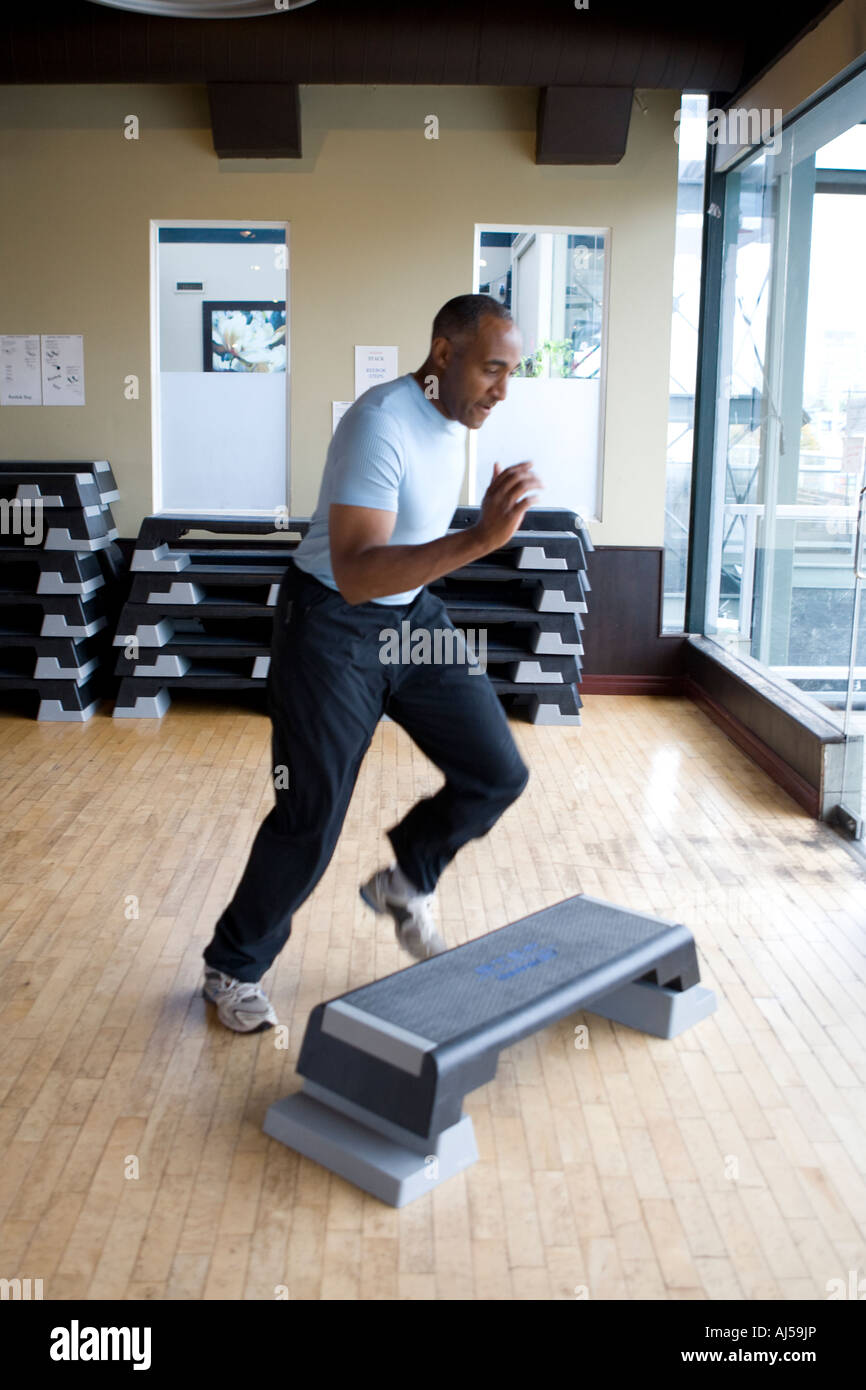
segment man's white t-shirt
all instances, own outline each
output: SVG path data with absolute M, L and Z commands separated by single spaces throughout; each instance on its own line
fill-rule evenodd
M 342 417 L 329 446 L 317 505 L 308 530 L 294 554 L 296 566 L 336 591 L 331 564 L 328 528 L 329 507 L 333 503 L 380 509 L 398 514 L 389 545 L 421 545 L 446 534 L 458 503 L 464 473 L 466 426 L 443 416 L 411 374 L 367 390 Z M 420 591 L 420 587 L 401 593 L 378 597 L 371 601 L 386 605 L 409 603 Z

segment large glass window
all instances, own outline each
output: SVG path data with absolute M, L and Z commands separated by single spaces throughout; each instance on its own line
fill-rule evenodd
M 724 254 L 711 557 L 706 632 L 736 652 L 757 661 L 806 700 L 866 715 L 866 618 L 859 602 L 858 525 L 866 448 L 866 74 L 861 75 L 791 126 L 775 150 L 768 147 L 726 175 Z

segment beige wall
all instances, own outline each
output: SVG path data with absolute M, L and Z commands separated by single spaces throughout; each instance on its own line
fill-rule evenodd
M 83 332 L 85 343 L 86 407 L 0 408 L 2 457 L 109 458 L 123 494 L 114 509 L 121 535 L 134 535 L 151 504 L 149 219 L 285 219 L 291 224 L 292 512 L 308 515 L 315 504 L 330 431 L 330 401 L 353 396 L 353 344 L 397 343 L 402 371 L 414 370 L 426 353 L 433 313 L 448 297 L 471 290 L 475 222 L 608 226 L 612 229 L 608 375 L 602 521 L 590 528 L 597 544 L 659 545 L 663 544 L 667 396 L 676 192 L 675 92 L 642 94 L 647 114 L 634 107 L 626 156 L 617 167 L 541 167 L 533 163 L 536 92 L 531 89 L 312 87 L 302 89 L 304 159 L 297 161 L 218 161 L 213 151 L 204 89 L 193 87 L 0 87 L 0 306 L 0 332 Z M 132 112 L 141 118 L 140 141 L 123 139 L 123 119 Z M 141 379 L 141 400 L 124 399 L 123 378 L 133 372 Z M 439 116 L 440 140 L 424 139 L 424 117 Z

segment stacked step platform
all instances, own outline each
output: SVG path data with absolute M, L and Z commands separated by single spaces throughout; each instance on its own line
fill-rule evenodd
M 119 650 L 115 672 L 120 679 L 114 717 L 161 717 L 169 707 L 172 690 L 264 690 L 269 667 L 274 608 L 285 567 L 309 525 L 309 518 L 260 519 L 166 514 L 144 518 L 132 559 L 132 582 L 113 642 Z M 586 557 L 592 546 L 582 522 L 572 512 L 531 510 L 522 529 L 503 548 L 429 586 L 442 598 L 453 625 L 461 631 L 486 629 L 488 673 L 507 710 L 540 723 L 579 723 L 580 637 L 589 588 Z M 458 508 L 451 529 L 461 529 L 477 520 L 478 508 Z M 194 529 L 233 539 L 183 539 Z M 257 541 L 246 536 L 271 536 L 279 529 L 281 539 Z
M 165 514 L 144 518 L 131 560 L 131 586 L 114 641 L 119 650 L 115 674 L 121 678 L 114 710 L 114 717 L 161 717 L 170 705 L 171 691 L 265 690 L 269 665 L 274 613 L 279 587 L 287 565 L 309 525 L 309 519 L 282 518 L 279 528 L 272 519 Z M 235 537 L 228 540 L 181 539 L 191 529 Z M 250 540 L 246 535 L 270 535 L 279 530 L 280 540 Z
M 504 547 L 432 583 L 428 588 L 444 602 L 451 622 L 459 629 L 485 629 L 487 636 L 486 669 L 507 711 L 538 724 L 580 724 L 579 687 L 583 650 L 581 636 L 590 588 L 587 557 L 594 548 L 582 519 L 565 509 L 529 509 L 522 525 Z M 452 520 L 452 530 L 465 528 L 479 520 L 479 507 L 460 507 Z
M 124 566 L 110 505 L 119 495 L 111 468 L 106 461 L 37 462 L 0 460 L 0 696 L 38 705 L 37 719 L 76 722 L 89 720 L 103 698 L 112 694 L 111 645 L 118 617 L 120 581 Z

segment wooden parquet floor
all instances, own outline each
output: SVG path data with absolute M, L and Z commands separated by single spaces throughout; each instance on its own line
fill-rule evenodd
M 482 1158 L 469 1170 L 400 1212 L 387 1207 L 262 1134 L 266 1105 L 300 1085 L 294 1067 L 309 1010 L 316 1002 L 408 965 L 387 925 L 358 900 L 358 883 L 390 855 L 383 831 L 442 778 L 395 724 L 381 723 L 362 770 L 336 855 L 320 884 L 295 917 L 292 938 L 264 982 L 291 1042 L 279 1050 L 271 1033 L 239 1037 L 222 1028 L 201 995 L 202 951 L 243 867 L 255 829 L 271 805 L 269 725 L 264 715 L 219 703 L 175 704 L 162 721 L 112 720 L 106 711 L 84 726 L 48 724 L 0 714 L 2 848 L 0 868 L 0 1277 L 42 1278 L 45 1299 L 573 1299 L 826 1299 L 828 1281 L 866 1273 L 866 872 L 830 829 L 811 820 L 685 698 L 585 696 L 581 728 L 511 727 L 532 773 L 528 789 L 488 836 L 465 847 L 439 883 L 439 922 L 452 945 L 580 891 L 686 923 L 696 935 L 704 983 L 718 992 L 718 1013 L 673 1041 L 657 1040 L 584 1013 L 527 1039 L 503 1055 L 495 1082 L 467 1097 Z M 589 1024 L 589 1047 L 575 1047 L 574 1027 Z

